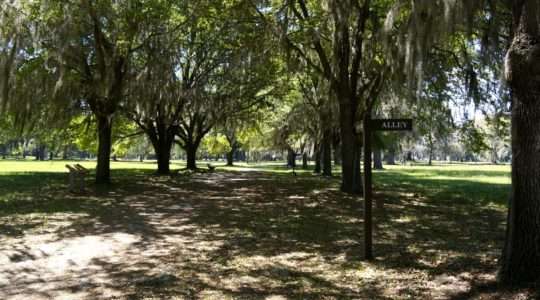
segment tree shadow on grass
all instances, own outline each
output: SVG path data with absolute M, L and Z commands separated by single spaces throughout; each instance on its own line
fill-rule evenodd
M 305 174 L 295 177 L 290 174 L 274 174 L 250 172 L 223 172 L 194 174 L 190 177 L 178 176 L 151 176 L 146 172 L 128 174 L 111 187 L 95 189 L 88 195 L 65 196 L 79 204 L 84 214 L 55 230 L 45 244 L 59 246 L 42 256 L 34 255 L 36 261 L 51 259 L 62 261 L 80 244 L 100 250 L 77 258 L 69 275 L 61 272 L 50 277 L 54 284 L 44 284 L 37 268 L 43 264 L 29 264 L 33 269 L 24 270 L 19 262 L 12 264 L 19 273 L 10 277 L 11 282 L 20 279 L 16 292 L 31 295 L 45 293 L 49 296 L 65 294 L 100 298 L 110 294 L 129 298 L 148 297 L 166 298 L 170 296 L 261 299 L 272 295 L 296 298 L 417 298 L 446 297 L 464 292 L 472 283 L 493 272 L 499 248 L 496 243 L 502 238 L 503 211 L 498 207 L 490 207 L 491 200 L 469 192 L 451 197 L 453 189 L 468 182 L 432 180 L 405 176 L 383 178 L 376 180 L 375 209 L 375 261 L 361 262 L 362 200 L 338 193 L 339 178 L 329 179 Z M 33 256 L 33 246 L 20 239 L 14 242 L 32 248 L 28 252 Z M 505 188 L 490 184 L 488 189 L 496 191 Z M 0 280 L 0 294 L 7 293 Z M 20 280 L 24 274 L 28 280 Z
M 462 172 L 446 171 L 444 169 L 437 174 L 454 178 L 448 180 L 400 173 L 399 177 L 391 172 L 382 172 L 378 174 L 375 199 L 376 207 L 375 214 L 376 234 L 378 238 L 374 247 L 380 248 L 378 264 L 382 266 L 400 270 L 412 269 L 424 272 L 432 283 L 443 292 L 445 298 L 466 293 L 478 285 L 496 285 L 495 276 L 504 237 L 504 224 L 506 216 L 505 206 L 510 188 L 509 184 L 478 183 L 474 174 L 485 176 L 484 172 L 471 172 L 471 176 L 463 176 Z M 497 291 L 491 290 L 492 296 L 497 298 Z M 503 172 L 497 176 L 503 177 L 508 174 Z M 499 289 L 503 294 L 505 290 Z

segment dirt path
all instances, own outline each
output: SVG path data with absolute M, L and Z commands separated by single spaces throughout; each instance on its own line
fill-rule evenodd
M 181 177 L 160 181 L 159 177 L 154 182 L 139 182 L 134 186 L 123 186 L 106 193 L 99 193 L 85 200 L 79 197 L 73 201 L 95 201 L 99 206 L 91 213 L 48 215 L 45 226 L 18 238 L 0 237 L 0 299 L 69 299 L 112 298 L 134 296 L 147 292 L 146 287 L 157 287 L 167 293 L 167 285 L 184 285 L 185 289 L 178 292 L 185 296 L 210 296 L 216 293 L 212 288 L 216 262 L 212 261 L 214 252 L 221 251 L 230 237 L 227 233 L 230 229 L 221 229 L 218 208 L 233 209 L 236 204 L 240 207 L 250 204 L 250 197 L 260 197 L 259 184 L 268 179 L 262 173 L 235 173 L 194 174 L 188 181 Z M 270 239 L 274 236 L 264 231 L 259 238 L 256 232 L 242 232 L 240 238 Z M 223 296 L 217 292 L 216 297 Z

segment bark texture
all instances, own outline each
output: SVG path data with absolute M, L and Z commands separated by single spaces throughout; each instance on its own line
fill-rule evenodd
M 100 184 L 110 183 L 110 164 L 111 144 L 112 122 L 112 116 L 97 116 L 98 120 L 98 151 L 97 155 L 96 178 L 95 183 Z
M 171 140 L 162 140 L 157 143 L 153 145 L 156 155 L 158 163 L 158 168 L 157 173 L 160 174 L 169 174 L 170 172 L 170 154 L 172 146 L 173 141 Z M 142 160 L 142 155 L 141 157 L 141 162 Z
M 303 152 L 302 157 L 302 169 L 308 169 L 308 157 L 307 152 Z
M 355 134 L 353 125 L 355 120 L 353 113 L 345 107 L 340 107 L 340 128 L 342 144 L 341 143 L 342 171 L 342 177 L 341 190 L 346 193 L 351 194 L 362 194 L 363 192 L 360 175 L 360 164 L 361 150 L 360 143 L 356 134 Z M 343 101 L 347 104 L 348 101 Z
M 380 149 L 375 149 L 373 152 L 373 169 L 375 169 L 382 170 L 383 168 L 382 158 L 382 154 Z
M 506 75 L 511 89 L 512 103 L 512 177 L 511 199 L 509 203 L 507 228 L 505 245 L 503 250 L 499 278 L 503 284 L 510 285 L 531 282 L 540 279 L 540 126 L 540 2 L 536 0 L 515 0 L 514 5 L 514 38 L 506 58 Z
M 196 153 L 198 146 L 197 144 L 197 147 L 193 146 L 189 146 L 185 148 L 187 159 L 186 165 L 187 169 L 194 170 L 196 169 Z
M 386 162 L 386 164 L 390 165 L 394 165 L 395 163 L 395 153 L 394 155 L 393 151 L 388 151 L 385 156 Z
M 315 144 L 314 151 L 314 159 L 315 163 L 314 172 L 317 173 L 321 173 L 321 152 L 319 143 L 318 142 Z
M 232 149 L 232 150 L 226 153 L 227 165 L 228 166 L 233 166 L 234 156 L 236 150 L 234 149 Z
M 331 134 L 330 130 L 325 130 L 323 134 L 323 151 L 322 155 L 323 161 L 323 176 L 332 176 L 332 170 L 331 139 Z

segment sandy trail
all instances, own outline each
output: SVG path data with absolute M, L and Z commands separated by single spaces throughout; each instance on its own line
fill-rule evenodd
M 194 175 L 190 181 L 178 184 L 169 182 L 153 182 L 147 184 L 148 189 L 133 194 L 129 189 L 117 189 L 97 197 L 104 206 L 102 215 L 77 214 L 73 215 L 63 214 L 49 216 L 47 224 L 34 232 L 26 233 L 21 237 L 0 236 L 0 299 L 79 299 L 124 297 L 137 287 L 146 284 L 161 284 L 160 280 L 174 280 L 179 271 L 175 269 L 182 264 L 182 259 L 174 259 L 174 266 L 167 263 L 181 252 L 189 252 L 195 249 L 210 249 L 220 245 L 220 240 L 205 241 L 206 230 L 191 222 L 190 218 L 196 216 L 200 207 L 211 204 L 213 197 L 221 200 L 227 198 L 227 193 L 222 190 L 223 184 L 238 181 L 238 175 L 214 174 L 210 176 Z M 203 254 L 184 259 L 204 259 Z M 96 200 L 92 195 L 88 201 Z M 204 191 L 197 193 L 198 188 Z

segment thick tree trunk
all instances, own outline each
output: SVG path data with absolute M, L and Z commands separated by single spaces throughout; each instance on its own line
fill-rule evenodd
M 393 152 L 389 151 L 389 153 L 388 151 L 385 158 L 386 160 L 386 164 L 389 165 L 394 165 L 395 163 L 395 154 Z
M 314 172 L 317 173 L 321 173 L 321 151 L 319 143 L 318 142 L 315 144 L 314 151 L 314 157 L 315 163 Z
M 292 167 L 294 169 L 296 166 L 296 153 L 293 149 L 289 147 L 287 150 L 287 162 L 288 166 Z
M 234 155 L 236 151 L 236 149 L 234 148 L 232 148 L 231 151 L 229 151 L 226 155 L 227 162 L 227 166 L 233 166 L 234 156 Z
M 538 181 L 540 177 L 540 47 L 540 22 L 538 17 L 540 10 L 540 3 L 536 0 L 516 1 L 514 38 L 506 59 L 506 75 L 511 89 L 512 101 L 512 191 L 508 209 L 508 218 L 505 244 L 502 255 L 499 278 L 503 284 L 516 284 L 535 281 L 540 279 L 540 185 Z
M 161 139 L 156 143 L 152 143 L 154 148 L 155 153 L 157 158 L 158 167 L 157 172 L 159 174 L 170 174 L 170 154 L 172 146 L 172 140 Z M 140 158 L 142 162 L 142 154 Z
M 336 165 L 336 166 L 341 164 L 340 145 L 340 139 L 339 135 L 336 134 L 333 138 L 332 141 L 332 146 L 334 161 L 334 165 Z
M 98 122 L 98 150 L 97 157 L 96 176 L 95 180 L 96 184 L 106 184 L 110 183 L 110 164 L 111 144 L 112 122 L 112 116 L 97 116 Z
M 45 156 L 46 158 L 45 152 L 45 148 L 43 147 L 40 151 L 40 155 L 39 160 L 41 161 L 45 161 Z
M 308 169 L 308 156 L 306 152 L 305 151 L 302 155 L 302 169 Z
M 45 145 L 43 143 L 39 143 L 39 147 L 36 149 L 35 156 L 35 160 L 38 161 L 44 161 L 45 155 Z
M 351 111 L 350 105 L 346 105 L 348 101 L 342 100 L 340 103 L 340 129 L 341 137 L 342 177 L 341 190 L 346 193 L 351 194 L 362 194 L 363 190 L 360 177 L 360 168 L 361 150 L 359 138 L 354 131 L 354 112 Z
M 196 169 L 196 154 L 197 148 L 192 146 L 188 146 L 185 150 L 186 151 L 187 161 L 187 166 L 186 164 L 187 169 L 194 170 Z
M 373 152 L 373 169 L 381 170 L 383 169 L 382 158 L 382 154 L 380 149 L 375 149 Z
M 332 152 L 331 143 L 332 143 L 331 138 L 331 134 L 330 130 L 324 130 L 323 135 L 323 151 L 322 155 L 323 159 L 323 176 L 332 176 L 332 159 L 331 150 Z

